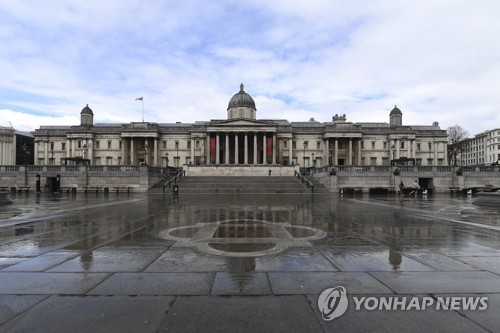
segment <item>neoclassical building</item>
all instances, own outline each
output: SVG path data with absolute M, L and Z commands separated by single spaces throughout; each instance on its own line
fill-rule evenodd
M 318 122 L 312 118 L 305 122 L 292 122 L 276 119 L 258 119 L 256 106 L 253 98 L 245 92 L 242 83 L 239 90 L 229 101 L 227 109 L 227 119 L 181 123 L 134 122 L 122 124 L 93 124 L 94 113 L 87 104 L 81 112 L 81 124 L 74 126 L 42 126 L 35 131 L 34 163 L 38 165 L 57 165 L 65 163 L 69 160 L 88 159 L 93 165 L 135 165 L 146 164 L 159 167 L 181 167 L 185 165 L 249 166 L 276 165 L 297 165 L 303 167 L 320 167 L 328 165 L 388 165 L 392 162 L 421 165 L 447 165 L 447 134 L 436 121 L 431 125 L 403 125 L 403 113 L 396 107 L 390 112 L 388 122 L 367 122 L 353 123 L 347 121 L 346 115 L 335 115 L 330 122 Z

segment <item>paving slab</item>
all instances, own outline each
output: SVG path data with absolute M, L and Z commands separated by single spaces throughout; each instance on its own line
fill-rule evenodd
M 322 329 L 307 300 L 304 296 L 255 296 L 251 297 L 233 296 L 222 297 L 218 296 L 202 296 L 200 297 L 178 297 L 168 314 L 159 331 L 186 332 L 274 332 L 321 332 Z
M 32 271 L 30 272 L 44 271 L 61 263 L 73 258 L 78 255 L 78 252 L 74 252 L 54 251 L 33 258 L 27 259 L 17 264 L 7 267 L 2 271 Z
M 460 257 L 449 257 L 439 253 L 430 250 L 424 249 L 410 249 L 403 251 L 405 255 L 439 271 L 467 271 L 476 270 L 476 268 L 461 261 L 460 262 Z
M 65 239 L 27 239 L 19 241 L 0 245 L 0 252 L 3 257 L 23 257 L 21 256 L 30 257 L 40 255 L 57 249 L 66 245 L 72 242 Z
M 347 288 L 351 294 L 389 294 L 393 293 L 391 290 L 367 273 L 363 272 L 272 272 L 268 273 L 274 295 L 313 294 L 319 294 L 325 289 L 337 286 L 343 286 Z
M 271 289 L 269 279 L 266 273 L 233 273 L 221 272 L 216 274 L 212 288 L 211 293 L 213 295 L 267 295 L 271 294 Z
M 337 271 L 338 269 L 317 250 L 313 247 L 292 247 L 282 252 L 272 256 L 263 256 L 255 258 L 255 271 L 267 271 L 265 272 L 274 271 L 293 271 L 297 272 L 302 271 Z
M 8 258 L 0 258 L 0 270 L 4 269 L 7 267 L 9 267 L 29 259 L 25 258 L 21 257 L 22 258 L 11 257 L 13 258 L 6 257 Z
M 214 273 L 115 273 L 108 279 L 87 293 L 90 295 L 209 295 L 214 278 Z
M 459 295 L 454 295 L 456 296 L 475 297 L 480 296 L 480 297 L 484 296 L 488 297 L 488 308 L 482 311 L 474 310 L 458 310 L 459 313 L 479 324 L 483 327 L 493 332 L 499 331 L 500 325 L 500 294 L 482 294 L 478 295 L 468 294 L 463 294 Z M 435 295 L 445 297 L 451 295 Z
M 239 271 L 240 269 L 239 265 L 233 265 L 238 260 L 231 260 L 231 258 L 216 256 L 200 253 L 194 250 L 194 248 L 174 247 L 170 247 L 167 251 L 152 263 L 145 271 L 148 272 L 205 272 L 228 271 Z
M 83 274 L 81 273 L 39 273 L 34 274 L 30 272 L 0 272 L 0 294 L 33 294 L 37 295 L 64 294 L 84 294 L 89 290 L 107 278 L 110 274 L 98 273 Z
M 90 251 L 86 252 L 73 259 L 67 261 L 48 270 L 48 272 L 138 272 L 142 271 L 161 255 L 165 250 L 164 248 L 120 247 L 103 247 Z
M 424 310 L 411 310 L 407 311 L 399 310 L 366 310 L 362 305 L 358 311 L 352 297 L 348 296 L 349 304 L 345 313 L 339 317 L 329 321 L 324 321 L 318 308 L 318 296 L 308 295 L 307 297 L 311 304 L 319 321 L 325 332 L 373 332 L 388 333 L 413 332 L 417 333 L 424 332 L 478 332 L 485 333 L 487 331 L 473 321 L 465 318 L 456 311 L 444 311 L 436 310 L 430 307 Z M 377 295 L 373 297 L 390 297 L 395 295 Z M 404 295 L 411 299 L 412 295 Z
M 460 293 L 466 291 L 470 293 L 500 293 L 500 280 L 499 276 L 489 272 L 479 271 L 457 271 L 455 272 L 374 272 L 370 273 L 378 280 L 399 294 L 418 294 L 441 293 Z
M 432 268 L 403 255 L 401 251 L 389 249 L 384 249 L 368 247 L 319 247 L 320 251 L 336 265 L 341 271 L 362 271 L 366 272 L 373 271 L 432 271 Z
M 50 296 L 40 295 L 0 295 L 0 325 L 4 323 L 13 318 L 27 309 L 40 302 L 44 299 Z M 3 329 L 0 326 L 0 331 Z
M 488 271 L 496 274 L 500 274 L 500 256 L 496 257 L 490 257 L 492 256 L 485 257 L 481 257 L 475 256 L 477 257 L 455 257 L 455 258 L 464 262 L 467 264 L 474 266 L 480 269 Z
M 174 300 L 174 297 L 162 296 L 147 296 L 139 297 L 117 296 L 110 297 L 96 296 L 77 297 L 71 296 L 51 296 L 9 322 L 0 328 L 3 332 L 28 332 L 32 333 L 59 332 L 137 332 L 157 332 L 165 316 Z

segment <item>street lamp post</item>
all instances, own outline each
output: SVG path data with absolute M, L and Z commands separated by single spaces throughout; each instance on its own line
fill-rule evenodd
M 177 153 L 176 158 L 176 166 L 178 169 L 179 165 L 179 141 L 175 141 L 176 153 Z
M 50 142 L 51 152 L 51 163 L 49 164 L 53 165 L 55 164 L 54 161 L 54 142 L 52 141 Z
M 305 167 L 305 156 L 306 156 L 305 154 L 306 142 L 304 142 L 303 145 L 303 167 Z
M 432 143 L 430 142 L 428 142 L 429 153 L 429 157 L 428 162 L 429 160 L 428 164 L 431 165 L 432 163 L 431 157 L 431 153 Z

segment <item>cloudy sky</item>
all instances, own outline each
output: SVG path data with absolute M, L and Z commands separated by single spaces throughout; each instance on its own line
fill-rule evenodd
M 369 0 L 293 0 L 211 1 L 191 0 L 109 1 L 1 0 L 0 8 L 0 126 L 12 126 L 19 130 L 33 130 L 41 125 L 79 125 L 79 112 L 87 103 L 93 109 L 95 122 L 129 122 L 142 120 L 142 103 L 135 98 L 143 96 L 145 120 L 160 123 L 226 119 L 228 100 L 239 91 L 240 82 L 257 103 L 257 117 L 261 119 L 287 119 L 291 121 L 306 121 L 313 116 L 317 121 L 328 122 L 336 114 L 346 114 L 349 122 L 388 122 L 389 111 L 396 105 L 403 111 L 403 125 L 429 125 L 438 120 L 442 129 L 458 124 L 473 135 L 485 130 L 500 127 L 500 0 L 423 0 L 419 1 Z

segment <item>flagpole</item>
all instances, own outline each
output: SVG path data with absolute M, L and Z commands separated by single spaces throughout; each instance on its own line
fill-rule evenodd
M 142 121 L 144 124 L 144 98 L 141 99 L 142 103 Z

